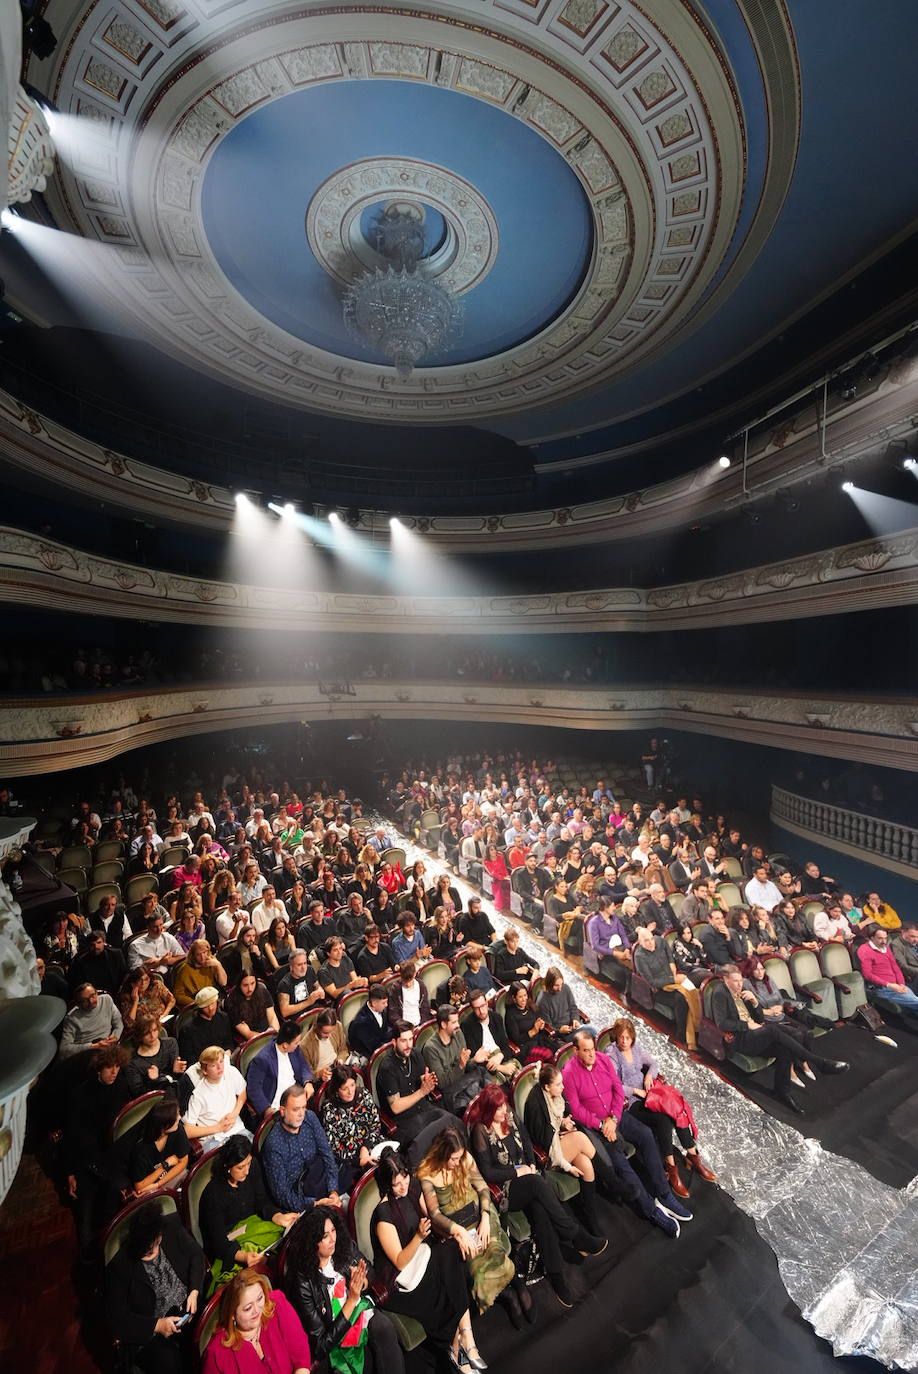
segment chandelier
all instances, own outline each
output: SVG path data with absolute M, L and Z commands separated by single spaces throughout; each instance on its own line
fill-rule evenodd
M 346 291 L 343 307 L 345 323 L 357 338 L 377 350 L 392 363 L 401 382 L 409 378 L 414 367 L 424 358 L 439 351 L 459 337 L 463 310 L 458 299 L 424 272 L 423 259 L 425 244 L 423 207 L 400 203 L 384 207 L 371 229 L 369 237 L 373 248 L 388 264 L 387 268 L 370 271 L 357 278 Z

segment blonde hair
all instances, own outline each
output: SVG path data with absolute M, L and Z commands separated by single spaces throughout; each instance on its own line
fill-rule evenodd
M 205 1068 L 209 1064 L 224 1059 L 225 1053 L 224 1049 L 218 1046 L 209 1046 L 202 1051 L 199 1057 L 199 1064 L 201 1068 Z
M 262 1317 L 263 1322 L 271 1321 L 275 1312 L 275 1305 L 270 1296 L 271 1289 L 269 1281 L 265 1275 L 251 1268 L 246 1268 L 234 1277 L 224 1289 L 220 1305 L 220 1323 L 224 1329 L 223 1346 L 235 1351 L 243 1344 L 244 1338 L 236 1325 L 235 1316 L 243 1292 L 248 1287 L 257 1285 L 261 1287 L 265 1299 Z

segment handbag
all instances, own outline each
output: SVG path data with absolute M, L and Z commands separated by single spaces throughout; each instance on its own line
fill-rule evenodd
M 411 1259 L 399 1272 L 396 1278 L 395 1286 L 399 1291 L 412 1292 L 420 1284 L 426 1274 L 431 1255 L 430 1247 L 426 1244 L 421 1244 Z

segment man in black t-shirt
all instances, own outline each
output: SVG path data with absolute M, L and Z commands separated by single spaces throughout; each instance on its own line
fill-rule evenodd
M 190 1065 L 197 1063 L 203 1050 L 211 1046 L 218 1046 L 227 1050 L 235 1049 L 236 1041 L 227 1016 L 219 1007 L 219 997 L 216 987 L 206 987 L 199 990 L 194 1000 L 195 1012 L 181 1028 L 178 1034 L 179 1055 Z
M 329 936 L 337 932 L 335 920 L 327 913 L 323 904 L 317 900 L 309 904 L 306 919 L 300 922 L 296 934 L 298 944 L 309 953 L 318 949 L 320 959 L 324 956 L 325 944 Z
M 397 1021 L 394 1027 L 394 1037 L 389 1054 L 384 1056 L 376 1079 L 376 1095 L 380 1106 L 395 1118 L 397 1136 L 413 1169 L 426 1152 L 435 1136 L 448 1127 L 462 1127 L 455 1116 L 430 1105 L 428 1099 L 437 1085 L 436 1075 L 426 1068 L 419 1053 L 413 1048 L 413 1027 L 406 1021 Z
M 323 988 L 318 985 L 316 974 L 309 963 L 309 957 L 305 950 L 297 948 L 290 958 L 287 971 L 278 982 L 276 990 L 280 1017 L 284 1020 L 298 1015 L 314 1006 L 323 1002 L 325 996 Z
M 468 910 L 459 918 L 458 927 L 464 944 L 477 944 L 486 949 L 493 941 L 495 937 L 489 918 L 481 909 L 481 899 L 477 897 L 471 897 L 468 902 Z
M 355 960 L 356 971 L 359 975 L 366 978 L 371 986 L 389 977 L 398 967 L 395 957 L 387 943 L 382 942 L 379 927 L 374 923 L 369 923 L 364 932 L 364 946 L 356 955 Z

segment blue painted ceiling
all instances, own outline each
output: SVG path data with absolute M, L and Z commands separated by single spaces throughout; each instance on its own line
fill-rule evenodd
M 202 206 L 207 237 L 228 280 L 262 313 L 297 338 L 334 353 L 372 361 L 385 361 L 356 343 L 342 323 L 341 289 L 313 256 L 305 235 L 305 215 L 312 193 L 334 173 L 366 158 L 392 156 L 430 162 L 466 179 L 488 201 L 499 226 L 499 251 L 489 275 L 463 298 L 465 320 L 459 345 L 425 365 L 456 364 L 502 352 L 533 335 L 562 310 L 578 287 L 592 248 L 591 212 L 579 182 L 564 159 L 531 129 L 494 106 L 453 91 L 401 81 L 331 83 L 297 92 L 251 113 L 220 143 L 210 162 L 204 182 Z

